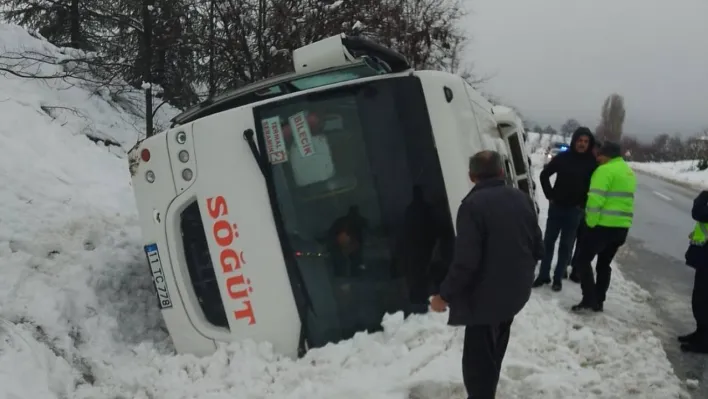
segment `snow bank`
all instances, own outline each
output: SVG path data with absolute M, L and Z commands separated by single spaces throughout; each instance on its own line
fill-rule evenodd
M 697 168 L 698 161 L 687 160 L 689 161 L 667 162 L 630 162 L 632 168 L 638 171 L 656 176 L 679 183 L 687 184 L 695 187 L 699 189 L 706 189 L 708 186 L 708 170 L 699 171 Z
M 0 92 L 0 106 L 4 107 L 9 101 L 33 111 L 33 118 L 60 126 L 73 135 L 88 135 L 95 139 L 106 140 L 130 148 L 140 136 L 144 136 L 144 93 L 140 90 L 127 90 L 119 94 L 111 93 L 107 88 L 94 86 L 87 90 L 88 83 L 72 79 L 60 80 L 43 80 L 19 79 L 8 73 L 3 73 L 0 77 L 2 88 Z M 68 57 L 80 57 L 76 50 L 67 48 L 58 48 L 47 42 L 30 36 L 26 30 L 14 25 L 0 23 L 0 54 L 7 53 L 14 57 L 18 54 L 32 52 L 45 55 L 46 59 L 60 65 L 27 61 L 2 60 L 4 62 L 13 63 L 25 73 L 48 76 L 58 75 L 72 67 L 71 63 L 61 64 Z M 156 128 L 166 127 L 170 118 L 178 111 L 168 106 L 161 106 L 155 114 Z M 156 99 L 155 107 L 160 104 L 160 100 Z
M 203 359 L 174 354 L 155 303 L 143 253 L 125 155 L 96 145 L 81 134 L 83 123 L 127 144 L 135 139 L 139 118 L 115 103 L 75 87 L 58 90 L 58 86 L 8 77 L 0 80 L 0 91 L 7 99 L 0 103 L 0 180 L 0 342 L 0 398 L 72 398 L 83 399 L 146 398 L 254 399 L 271 398 L 346 399 L 465 398 L 460 371 L 462 330 L 445 326 L 446 315 L 430 314 L 403 320 L 400 314 L 385 317 L 383 333 L 359 334 L 349 341 L 312 351 L 304 358 L 296 361 L 274 355 L 268 345 L 249 342 L 221 347 L 215 355 Z M 651 312 L 646 302 L 647 294 L 615 274 L 605 314 L 580 317 L 566 311 L 579 297 L 578 287 L 569 284 L 561 295 L 537 292 L 515 322 L 499 390 L 500 398 L 621 398 L 632 397 L 665 399 L 678 397 L 680 387 L 658 339 L 650 331 L 637 328 Z M 0 24 L 0 41 L 51 49 L 50 45 L 34 39 L 15 27 Z M 88 119 L 52 118 L 41 110 L 43 103 L 77 108 Z M 540 201 L 545 216 L 547 203 Z

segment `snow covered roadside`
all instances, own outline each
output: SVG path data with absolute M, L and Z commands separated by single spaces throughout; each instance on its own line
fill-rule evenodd
M 119 141 L 129 142 L 135 135 L 136 118 L 116 104 L 77 88 L 61 90 L 45 83 L 0 77 L 0 115 L 4 121 L 0 126 L 0 205 L 0 399 L 76 398 L 81 399 L 148 398 L 253 399 L 276 398 L 406 399 L 464 399 L 460 368 L 462 331 L 445 326 L 446 315 L 415 316 L 404 322 L 400 314 L 385 317 L 385 332 L 357 335 L 354 339 L 313 351 L 298 361 L 276 357 L 267 346 L 246 342 L 225 347 L 209 358 L 174 355 L 155 302 L 142 248 L 126 160 L 121 150 L 109 151 L 83 137 L 82 128 L 108 132 Z M 647 294 L 615 273 L 605 314 L 582 317 L 570 314 L 567 309 L 579 299 L 579 289 L 570 282 L 559 296 L 548 291 L 536 292 L 514 324 L 498 396 L 505 399 L 561 398 L 565 399 L 614 398 L 670 399 L 679 397 L 680 385 L 658 340 L 651 333 L 633 328 L 641 317 L 650 317 Z M 0 42 L 19 41 L 27 46 L 49 47 L 10 26 L 0 24 Z M 46 103 L 75 107 L 88 119 L 64 115 L 54 119 L 41 109 Z M 541 201 L 543 223 L 548 203 Z
M 687 160 L 689 161 L 665 162 L 630 162 L 631 167 L 637 171 L 665 179 L 677 183 L 689 185 L 700 190 L 708 188 L 708 170 L 701 171 L 696 168 L 697 161 Z

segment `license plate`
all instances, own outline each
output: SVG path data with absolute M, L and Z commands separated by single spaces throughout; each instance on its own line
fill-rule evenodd
M 149 244 L 144 247 L 151 273 L 158 301 L 158 305 L 160 309 L 172 308 L 172 304 L 162 266 L 157 244 Z

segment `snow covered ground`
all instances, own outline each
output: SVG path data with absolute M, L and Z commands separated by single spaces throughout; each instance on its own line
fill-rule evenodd
M 708 170 L 701 171 L 696 168 L 698 161 L 687 160 L 689 161 L 667 162 L 633 162 L 629 164 L 636 170 L 680 183 L 691 185 L 699 189 L 708 189 Z
M 265 398 L 438 399 L 464 398 L 460 369 L 462 330 L 445 326 L 446 315 L 430 314 L 403 320 L 400 314 L 386 316 L 384 333 L 360 334 L 348 341 L 312 351 L 303 359 L 293 360 L 274 355 L 268 345 L 246 342 L 225 347 L 209 358 L 174 355 L 155 303 L 145 261 L 124 150 L 95 144 L 83 134 L 105 134 L 128 146 L 136 139 L 141 121 L 120 101 L 59 82 L 27 81 L 8 76 L 0 78 L 0 204 L 0 399 L 59 398 L 96 399 L 137 398 L 261 399 Z M 675 376 L 658 339 L 650 331 L 638 329 L 653 314 L 646 302 L 649 295 L 617 273 L 614 278 L 604 314 L 580 317 L 566 310 L 579 299 L 579 288 L 570 282 L 559 296 L 547 290 L 536 292 L 515 322 L 499 388 L 498 398 L 549 399 L 626 398 L 661 399 L 678 398 L 682 383 Z M 0 25 L 0 44 L 52 51 L 57 50 L 12 26 Z M 50 105 L 76 109 L 82 116 L 69 112 L 51 116 L 41 108 Z M 544 220 L 547 202 L 540 201 Z M 162 121 L 171 112 L 165 106 Z

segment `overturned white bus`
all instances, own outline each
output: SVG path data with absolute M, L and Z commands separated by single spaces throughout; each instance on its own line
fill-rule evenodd
M 435 71 L 413 71 L 403 56 L 363 38 L 340 35 L 294 50 L 294 72 L 257 83 L 217 97 L 174 118 L 172 128 L 140 142 L 130 152 L 130 167 L 146 252 L 161 313 L 178 352 L 205 355 L 216 350 L 216 343 L 248 339 L 271 342 L 277 352 L 296 357 L 308 349 L 350 337 L 357 331 L 378 329 L 383 313 L 427 311 L 427 298 L 446 273 L 454 238 L 453 215 L 471 186 L 467 173 L 469 156 L 483 149 L 493 149 L 503 154 L 509 183 L 534 196 L 521 121 L 510 109 L 493 106 L 457 75 Z

